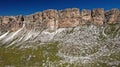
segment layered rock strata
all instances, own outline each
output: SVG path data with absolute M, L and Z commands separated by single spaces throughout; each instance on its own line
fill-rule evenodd
M 63 28 L 74 27 L 85 24 L 89 23 L 87 24 L 91 24 L 90 23 L 101 25 L 108 24 L 112 24 L 119 23 L 120 19 L 120 13 L 119 9 L 115 8 L 111 10 L 106 11 L 105 12 L 103 8 L 99 8 L 91 10 L 84 9 L 80 12 L 81 11 L 77 8 L 68 8 L 70 9 L 60 10 L 51 10 L 53 9 L 46 10 L 42 12 L 40 12 L 33 14 L 25 16 L 20 15 L 18 16 L 0 16 L 0 30 L 5 32 L 8 31 L 15 31 L 22 27 L 23 24 L 25 24 L 25 28 L 29 30 L 31 29 L 38 30 L 48 29 L 51 30 L 55 30 L 59 28 Z

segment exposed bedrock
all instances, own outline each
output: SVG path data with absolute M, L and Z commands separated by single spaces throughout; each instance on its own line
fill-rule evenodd
M 120 13 L 119 9 L 115 8 L 111 10 L 110 10 L 105 13 L 106 18 L 105 19 L 107 23 L 112 24 L 113 24 L 119 21 L 120 19 L 119 14 L 120 16 Z
M 91 10 L 84 9 L 80 11 L 78 8 L 67 8 L 69 9 L 61 10 L 54 10 L 52 9 L 46 10 L 42 12 L 38 12 L 34 14 L 23 16 L 22 15 L 16 16 L 0 16 L 0 30 L 4 32 L 9 31 L 15 31 L 21 28 L 23 24 L 25 24 L 25 28 L 29 30 L 32 29 L 37 30 L 37 31 L 45 29 L 52 30 L 52 31 L 57 29 L 59 28 L 63 28 L 74 27 L 85 24 L 91 24 L 89 23 L 100 25 L 108 24 L 112 24 L 119 23 L 120 19 L 120 13 L 119 9 L 115 8 L 111 10 L 106 11 L 105 12 L 103 8 L 98 8 Z
M 92 11 L 92 15 L 93 23 L 100 24 L 98 25 L 103 25 L 105 18 L 104 13 L 104 9 L 100 8 L 96 9 L 93 9 Z

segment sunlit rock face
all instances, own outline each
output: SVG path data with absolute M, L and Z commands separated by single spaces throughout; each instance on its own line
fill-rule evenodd
M 24 18 L 21 14 L 20 16 L 15 16 L 11 17 L 12 21 L 13 22 L 10 22 L 12 26 L 11 25 L 11 29 L 12 31 L 16 31 L 21 28 L 22 28 L 23 24 Z
M 115 8 L 115 9 L 110 10 L 106 12 L 105 13 L 106 18 L 107 22 L 107 23 L 112 24 L 118 23 L 116 22 L 120 20 L 118 19 L 119 17 L 118 18 L 119 14 L 119 9 Z
M 117 18 L 117 23 L 120 23 L 120 12 L 119 10 L 119 14 Z
M 54 10 L 52 9 L 46 10 L 42 12 L 38 12 L 34 14 L 23 16 L 22 15 L 16 16 L 0 16 L 0 27 L 1 31 L 5 31 L 3 32 L 10 31 L 15 31 L 23 27 L 22 26 L 24 23 L 26 28 L 26 29 L 30 30 L 33 29 L 37 31 L 42 31 L 40 30 L 48 29 L 52 31 L 53 31 L 59 28 L 67 28 L 79 26 L 85 24 L 91 23 L 99 25 L 110 24 L 112 24 L 119 23 L 120 19 L 120 14 L 119 9 L 115 9 L 117 8 L 108 11 L 104 11 L 104 9 L 103 8 L 99 8 L 91 10 L 84 9 L 80 11 L 78 8 L 67 8 L 69 9 L 61 10 Z
M 84 24 L 93 22 L 92 21 L 91 10 L 83 9 L 81 13 L 81 15 L 82 21 L 80 21 Z
M 13 25 L 9 22 L 12 22 L 11 18 L 7 16 L 3 16 L 2 18 L 1 16 L 1 22 L 2 20 L 1 25 L 1 30 L 3 31 L 7 31 L 11 29 L 11 25 Z
M 48 28 L 50 30 L 54 30 L 58 28 L 58 21 L 59 17 L 58 12 L 57 10 L 45 10 L 47 11 L 43 11 L 42 16 L 43 20 L 42 20 L 45 24 L 46 22 L 46 28 Z
M 80 17 L 80 13 L 79 9 L 75 8 L 71 8 L 73 9 L 66 9 L 62 11 L 59 11 L 59 17 L 60 15 L 59 22 L 59 27 L 61 28 L 65 27 L 63 28 L 70 27 L 74 27 L 79 25 L 81 18 Z
M 0 27 L 1 31 L 5 32 L 6 31 L 16 31 L 22 27 L 24 19 L 23 16 L 19 15 L 21 16 L 1 16 L 0 19 L 1 24 L 0 22 Z
M 104 14 L 104 9 L 100 8 L 96 9 L 94 9 L 92 10 L 92 14 L 93 22 L 100 25 L 103 25 L 105 17 Z
M 10 19 L 9 17 L 3 17 L 3 23 L 5 24 L 7 24 L 12 21 Z
M 40 13 L 31 14 L 31 15 L 24 16 L 24 23 L 26 26 L 25 25 L 26 29 L 30 30 L 33 29 L 37 31 L 39 31 L 43 29 L 44 27 L 45 29 L 45 25 L 42 21 L 42 12 L 38 12 Z

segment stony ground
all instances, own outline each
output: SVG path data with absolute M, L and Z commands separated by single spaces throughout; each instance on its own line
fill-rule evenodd
M 70 28 L 61 28 L 55 31 L 53 31 L 45 30 L 41 32 L 28 31 L 26 31 L 30 33 L 27 33 L 23 31 L 21 34 L 17 33 L 22 30 L 20 30 L 19 30 L 16 32 L 10 33 L 8 32 L 0 36 L 0 67 L 113 67 L 119 67 L 120 65 L 120 27 L 117 23 L 117 25 L 108 25 L 104 27 L 104 26 L 86 25 L 78 27 Z M 19 34 L 19 36 L 15 36 L 18 35 Z M 29 34 L 29 38 L 28 36 Z

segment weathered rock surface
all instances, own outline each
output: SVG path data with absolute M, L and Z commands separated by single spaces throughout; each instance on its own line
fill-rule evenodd
M 59 17 L 58 12 L 57 10 L 45 10 L 47 11 L 43 11 L 42 15 L 43 21 L 46 25 L 46 28 L 49 28 L 51 30 L 57 29 L 58 27 L 58 21 Z
M 115 9 L 110 10 L 105 13 L 106 19 L 109 24 L 113 24 L 117 22 L 118 20 L 119 22 L 118 16 L 120 12 L 119 13 L 119 9 L 115 8 Z
M 24 22 L 26 26 L 26 29 L 30 29 L 28 30 L 32 29 L 36 30 L 40 30 L 44 27 L 41 26 L 45 26 L 42 21 L 42 13 L 40 12 L 41 13 L 37 13 L 30 15 L 24 16 Z
M 83 24 L 92 22 L 91 10 L 89 10 L 83 9 L 81 13 L 82 21 L 81 21 Z
M 59 22 L 59 27 L 74 27 L 78 25 L 79 25 L 80 21 L 80 13 L 79 9 L 75 8 L 71 9 L 66 9 L 62 11 L 59 11 L 59 17 L 60 15 Z
M 120 22 L 120 11 L 119 14 L 117 18 L 117 22 Z
M 120 20 L 120 13 L 119 9 L 116 9 L 116 8 L 105 12 L 103 8 L 99 8 L 91 10 L 84 9 L 80 12 L 81 11 L 77 8 L 68 8 L 70 9 L 60 10 L 51 10 L 53 9 L 46 10 L 42 12 L 40 12 L 33 14 L 25 16 L 19 15 L 21 16 L 0 16 L 0 30 L 3 31 L 15 31 L 23 27 L 21 26 L 24 24 L 25 24 L 25 28 L 29 30 L 31 29 L 38 30 L 48 29 L 51 30 L 55 30 L 59 28 L 63 28 L 74 27 L 85 24 L 90 23 L 101 25 L 105 24 L 103 23 L 110 24 L 114 24 L 119 22 Z
M 104 13 L 104 9 L 100 8 L 96 9 L 93 9 L 92 12 L 92 18 L 94 23 L 101 25 L 104 23 L 104 18 L 105 20 Z

